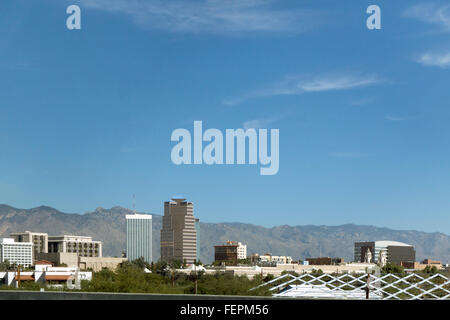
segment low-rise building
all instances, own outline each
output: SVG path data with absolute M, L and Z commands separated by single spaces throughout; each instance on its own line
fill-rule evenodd
M 360 263 L 356 264 L 352 263 L 346 263 L 342 265 L 324 265 L 320 266 L 295 264 L 279 264 L 275 266 L 226 266 L 223 272 L 230 275 L 239 276 L 245 275 L 250 279 L 257 275 L 263 276 L 272 275 L 276 277 L 280 276 L 284 272 L 294 272 L 298 274 L 308 273 L 312 273 L 316 272 L 320 269 L 323 273 L 330 274 L 340 274 L 344 273 L 361 274 L 366 274 L 375 270 L 377 265 L 373 264 L 368 264 Z
M 61 236 L 48 236 L 48 253 L 75 253 L 79 256 L 84 257 L 102 257 L 102 241 L 94 241 L 91 237 L 83 236 L 63 235 Z
M 378 263 L 380 259 L 380 254 L 383 250 L 386 254 L 386 262 L 399 265 L 403 262 L 410 263 L 415 263 L 415 255 L 416 255 L 414 247 L 411 245 L 396 241 L 386 241 L 355 242 L 354 251 L 354 262 L 361 262 Z M 370 259 L 370 261 L 366 261 Z
M 104 267 L 111 270 L 115 270 L 122 262 L 127 261 L 127 258 L 107 257 L 79 257 L 79 260 L 78 265 L 81 271 L 82 270 L 91 270 L 95 272 L 101 271 Z
M 53 252 L 51 253 L 40 253 L 36 255 L 36 259 L 39 260 L 46 260 L 57 266 L 63 265 L 70 266 L 78 266 L 79 257 L 77 253 L 59 252 Z
M 247 258 L 247 245 L 237 241 L 232 241 L 228 240 L 227 242 L 226 240 L 226 245 L 230 245 L 234 246 L 237 245 L 237 256 L 238 260 L 242 260 Z
M 91 270 L 96 272 L 106 268 L 113 270 L 117 268 L 119 264 L 127 260 L 127 258 L 107 257 L 86 257 L 80 256 L 76 253 L 64 253 L 61 252 L 57 253 L 42 253 L 37 255 L 38 259 L 42 260 L 46 260 L 57 266 L 64 265 L 71 267 L 78 267 L 82 270 Z
M 445 269 L 441 262 L 439 261 L 435 261 L 430 259 L 426 259 L 421 262 L 401 262 L 401 267 L 402 265 L 405 269 L 414 270 L 423 270 L 428 267 L 435 267 L 439 270 L 441 270 Z
M 420 263 L 433 266 L 434 265 L 438 267 L 442 267 L 442 262 L 437 260 L 427 259 L 425 259 Z
M 15 271 L 4 272 L 0 272 L 0 284 L 10 286 L 19 287 L 19 284 L 28 281 L 36 282 L 49 287 L 61 287 L 66 286 L 72 289 L 80 289 L 81 280 L 85 280 L 92 281 L 92 272 L 84 272 L 79 270 L 78 267 L 54 267 L 52 263 L 48 261 L 36 261 L 34 271 L 23 271 L 19 272 Z
M 318 258 L 307 258 L 306 261 L 307 261 L 309 265 L 339 265 L 344 263 L 344 259 L 342 258 L 336 258 L 324 257 L 320 257 Z
M 237 264 L 238 260 L 238 246 L 237 244 L 235 245 L 220 245 L 214 246 L 215 254 L 215 262 L 218 263 L 233 264 Z
M 17 242 L 28 242 L 33 244 L 33 261 L 34 261 L 37 254 L 42 253 L 47 253 L 48 251 L 48 234 L 46 233 L 33 232 L 29 231 L 24 231 L 26 232 L 22 232 L 12 233 L 10 236 Z
M 292 262 L 292 257 L 288 256 L 275 256 L 269 253 L 264 254 L 262 255 L 258 255 L 260 254 L 256 253 L 251 256 L 251 259 L 252 263 L 256 263 L 256 264 L 260 263 L 265 264 L 272 264 L 276 265 L 281 264 L 291 264 Z
M 247 245 L 240 243 L 242 242 L 228 240 L 224 245 L 219 245 L 214 247 L 215 249 L 215 262 L 221 262 L 232 263 L 237 264 L 238 260 L 242 260 L 247 258 Z

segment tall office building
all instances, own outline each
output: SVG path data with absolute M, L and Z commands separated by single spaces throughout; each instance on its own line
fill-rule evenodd
M 182 198 L 177 198 L 164 202 L 164 210 L 163 223 L 161 231 L 161 261 L 168 261 L 177 260 L 181 262 L 194 263 L 197 258 L 197 235 L 195 223 L 195 218 L 193 214 L 193 203 L 189 202 Z
M 200 261 L 200 222 L 198 218 L 195 219 L 196 238 L 196 244 L 197 256 L 196 260 L 199 261 Z
M 127 249 L 126 254 L 129 261 L 131 261 L 143 257 L 146 262 L 151 263 L 152 261 L 152 215 L 144 214 L 132 214 L 130 215 L 126 215 L 127 245 Z

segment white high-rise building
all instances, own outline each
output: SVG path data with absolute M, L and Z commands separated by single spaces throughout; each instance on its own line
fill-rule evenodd
M 126 216 L 126 227 L 127 247 L 126 252 L 128 260 L 131 261 L 142 257 L 146 262 L 151 263 L 152 261 L 152 215 L 146 214 L 131 214 Z
M 290 256 L 273 256 L 272 254 L 268 253 L 261 255 L 260 256 L 257 252 L 251 256 L 252 263 L 253 262 L 269 263 L 280 264 L 291 264 L 292 262 L 292 257 Z
M 20 266 L 28 267 L 33 264 L 33 243 L 29 242 L 15 242 L 13 238 L 4 238 L 0 240 L 0 262 L 4 262 L 7 261 L 11 264 L 22 265 Z
M 238 254 L 238 259 L 246 259 L 247 257 L 247 245 L 245 245 L 240 242 L 238 242 L 238 246 L 237 250 Z

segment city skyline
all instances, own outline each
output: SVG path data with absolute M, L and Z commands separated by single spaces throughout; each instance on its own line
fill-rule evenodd
M 196 215 L 204 222 L 241 222 L 265 226 L 294 225 L 371 225 L 400 230 L 417 230 L 450 234 L 450 204 L 447 199 L 450 188 L 449 116 L 450 12 L 445 1 L 377 2 L 381 9 L 381 30 L 366 29 L 367 3 L 256 0 L 245 3 L 238 1 L 175 1 L 161 13 L 159 0 L 135 1 L 127 8 L 124 1 L 88 0 L 28 2 L 7 0 L 0 3 L 0 146 L 0 202 L 23 209 L 46 205 L 67 212 L 90 212 L 99 206 L 131 208 L 131 195 L 136 194 L 137 211 L 163 215 L 161 200 L 179 193 L 196 204 Z M 195 120 L 202 121 L 205 128 L 229 129 L 256 128 L 279 129 L 279 172 L 272 176 L 260 176 L 258 165 L 203 165 L 177 166 L 171 160 L 171 133 L 178 128 L 191 128 Z M 66 26 L 66 7 L 72 4 L 81 6 L 82 30 L 68 30 Z

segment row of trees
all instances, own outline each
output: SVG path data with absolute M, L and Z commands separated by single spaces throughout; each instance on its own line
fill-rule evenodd
M 223 295 L 261 295 L 259 296 L 271 295 L 267 287 L 265 287 L 250 291 L 251 288 L 254 288 L 263 283 L 274 279 L 274 276 L 269 274 L 265 276 L 259 275 L 250 280 L 245 276 L 236 276 L 219 272 L 212 274 L 206 274 L 200 271 L 188 274 L 176 271 L 185 264 L 179 261 L 150 263 L 146 263 L 143 258 L 132 261 L 126 261 L 119 265 L 117 269 L 113 271 L 106 268 L 98 272 L 94 272 L 92 281 L 81 281 L 81 291 L 94 292 L 152 293 L 175 294 L 192 294 L 196 293 L 200 294 Z M 404 269 L 399 266 L 388 264 L 381 271 L 384 273 L 405 274 Z M 34 283 L 23 282 L 23 289 L 32 290 L 38 290 L 40 286 Z M 433 274 L 439 271 L 435 267 L 428 267 L 420 273 L 423 274 Z M 7 263 L 1 263 L 0 270 L 10 271 L 14 267 Z M 323 270 L 316 270 L 310 275 L 316 277 L 323 274 Z M 286 271 L 282 274 L 289 273 L 295 276 L 300 275 L 292 271 Z
M 405 275 L 406 273 L 404 267 L 402 266 L 390 263 L 387 263 L 380 271 L 384 274 L 392 273 L 390 274 Z M 419 271 L 415 271 L 415 273 L 425 275 L 432 275 L 440 272 L 438 268 L 434 266 L 427 265 L 424 269 Z
M 222 273 L 206 274 L 203 272 L 192 272 L 188 274 L 174 271 L 173 264 L 165 262 L 160 262 L 149 264 L 141 259 L 138 259 L 131 262 L 124 262 L 114 271 L 106 269 L 94 273 L 91 281 L 82 281 L 80 290 L 90 292 L 114 292 L 137 293 L 189 294 L 234 295 L 271 295 L 266 288 L 249 291 L 251 289 L 262 283 L 261 276 L 251 280 L 244 276 L 235 276 Z M 150 273 L 143 272 L 144 268 L 153 271 Z

